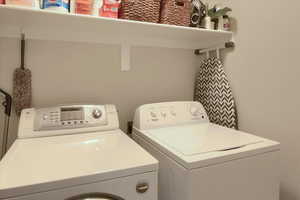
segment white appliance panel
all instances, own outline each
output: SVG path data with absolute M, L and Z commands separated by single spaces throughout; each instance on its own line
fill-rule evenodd
M 61 188 L 74 185 L 99 181 L 157 170 L 157 161 L 120 130 L 117 130 L 99 134 L 98 132 L 85 134 L 68 135 L 62 136 L 25 139 L 18 139 L 11 148 L 0 164 L 0 199 L 6 196 L 19 194 L 23 194 L 29 190 L 38 192 Z
M 242 133 L 229 129 L 220 130 L 222 129 L 209 123 L 202 124 L 201 122 L 196 124 L 192 124 L 179 126 L 168 127 L 153 129 L 145 131 L 147 133 L 152 137 L 160 141 L 169 147 L 176 150 L 184 155 L 189 156 L 211 152 L 222 151 L 241 147 L 252 144 L 258 143 L 263 141 L 263 139 L 249 134 Z
M 179 164 L 170 158 L 153 146 L 148 142 L 142 138 L 135 134 L 133 136 L 134 140 L 144 148 L 152 155 L 159 160 L 159 170 L 158 183 L 159 187 L 158 194 L 158 200 L 181 200 L 186 199 L 189 194 L 188 192 L 188 188 L 182 186 L 188 183 L 188 175 L 189 171 Z
M 168 200 L 197 200 L 201 199 L 212 200 L 218 199 L 227 200 L 278 200 L 279 198 L 279 151 L 265 153 L 253 156 L 232 160 L 226 162 L 190 170 L 186 169 L 171 158 L 149 143 L 138 135 L 134 135 L 134 139 L 150 153 L 159 160 L 159 175 L 158 179 L 159 187 L 159 199 Z
M 212 200 L 218 199 L 227 200 L 279 200 L 279 185 L 280 181 L 279 156 L 279 151 L 267 153 L 226 162 L 211 166 L 192 170 L 189 174 L 189 180 L 187 186 L 190 197 L 186 200 L 199 200 L 195 197 L 201 196 L 201 199 Z M 180 183 L 182 187 L 186 185 Z
M 119 128 L 119 123 L 118 114 L 116 109 L 114 105 L 73 105 L 71 106 L 61 106 L 49 108 L 44 108 L 38 109 L 32 108 L 23 110 L 20 118 L 18 134 L 18 138 L 29 138 L 51 136 L 59 135 L 76 134 L 89 132 L 114 130 Z
M 20 119 L 18 138 L 0 163 L 0 199 L 19 200 L 63 200 L 75 195 L 85 195 L 85 193 L 103 193 L 118 196 L 122 199 L 144 200 L 157 200 L 157 175 L 158 161 L 149 154 L 119 129 L 118 113 L 114 105 L 99 106 L 95 105 L 81 105 L 36 109 L 32 108 L 23 110 Z M 87 120 L 86 124 L 80 124 L 80 120 Z M 72 122 L 66 125 L 61 122 Z
M 106 106 L 102 105 L 73 105 L 71 106 L 60 106 L 56 107 L 48 108 L 35 109 L 36 115 L 35 113 L 34 128 L 35 131 L 50 130 L 54 130 L 71 129 L 89 127 L 94 126 L 98 126 L 107 125 L 108 121 L 107 120 L 107 115 Z
M 50 191 L 34 194 L 18 197 L 6 199 L 7 200 L 64 200 L 71 197 L 82 194 L 95 193 L 102 193 L 111 194 L 120 197 L 125 200 L 157 200 L 157 171 L 148 173 L 130 176 L 105 181 L 82 185 Z M 136 191 L 137 184 L 146 183 L 148 186 L 148 190 L 144 193 L 140 193 Z
M 203 106 L 196 102 L 168 102 L 164 103 L 150 104 L 140 106 L 135 112 L 134 123 L 134 127 L 141 130 L 151 129 L 156 128 L 191 123 L 204 123 L 209 122 L 209 120 L 205 110 Z
M 202 106 L 199 102 L 165 102 L 167 103 L 150 104 L 139 107 L 135 113 L 133 133 L 133 138 L 150 153 L 159 160 L 159 198 L 162 200 L 197 200 L 201 199 L 210 200 L 222 199 L 223 200 L 279 200 L 279 163 L 280 143 L 242 132 L 226 128 L 210 123 Z M 172 115 L 166 115 L 166 118 L 161 112 L 164 108 L 170 107 L 182 116 Z M 161 115 L 153 115 L 152 110 L 154 110 Z M 199 118 L 194 118 L 194 116 L 199 116 Z
M 175 160 L 186 168 L 192 169 L 223 162 L 230 160 L 272 151 L 279 151 L 279 143 L 240 131 L 233 130 L 210 123 L 206 117 L 195 120 L 193 117 L 195 112 L 199 114 L 199 116 L 206 116 L 203 106 L 198 102 L 167 102 L 165 103 L 150 104 L 141 106 L 137 109 L 135 116 L 134 129 L 133 127 L 134 133 L 139 135 L 154 145 L 170 157 Z M 183 117 L 179 117 L 171 123 L 168 121 L 161 121 L 154 125 L 153 122 L 148 120 L 146 116 L 150 108 L 158 110 L 163 107 L 173 107 L 174 110 L 181 110 L 183 114 Z M 190 111 L 192 107 L 193 112 Z M 199 110 L 197 112 L 193 110 Z

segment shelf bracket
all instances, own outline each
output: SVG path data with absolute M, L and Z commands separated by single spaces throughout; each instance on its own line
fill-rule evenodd
M 130 71 L 130 47 L 131 49 L 130 45 L 126 44 L 122 44 L 121 49 L 121 71 L 126 72 L 126 71 Z

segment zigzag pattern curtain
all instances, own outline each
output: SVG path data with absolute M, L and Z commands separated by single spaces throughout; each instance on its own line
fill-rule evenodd
M 211 122 L 225 127 L 237 129 L 238 127 L 238 121 L 235 102 L 230 85 L 225 72 L 223 68 L 222 62 L 217 58 L 213 57 L 207 59 L 201 64 L 199 73 L 196 78 L 195 91 L 195 95 L 194 97 L 195 101 L 199 101 L 204 107 L 208 115 Z

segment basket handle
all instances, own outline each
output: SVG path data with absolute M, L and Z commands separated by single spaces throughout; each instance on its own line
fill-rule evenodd
M 184 7 L 185 6 L 185 2 L 182 0 L 175 0 L 175 5 L 177 6 Z

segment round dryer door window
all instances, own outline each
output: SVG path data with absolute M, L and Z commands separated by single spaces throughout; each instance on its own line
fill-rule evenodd
M 113 195 L 109 194 L 99 193 L 90 193 L 88 194 L 83 194 L 68 198 L 65 200 L 124 200 L 123 198 Z

